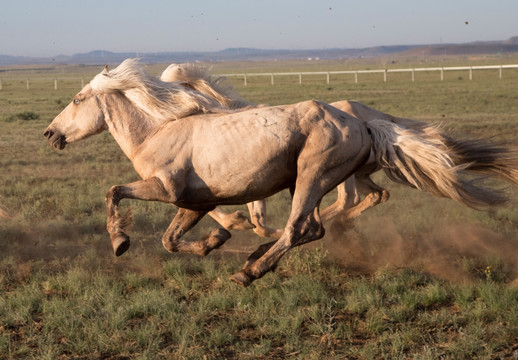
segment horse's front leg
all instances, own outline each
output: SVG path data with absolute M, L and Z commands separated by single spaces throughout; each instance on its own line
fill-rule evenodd
M 151 201 L 159 201 L 167 203 L 174 203 L 174 194 L 170 194 L 164 187 L 162 182 L 157 178 L 153 178 L 139 181 L 124 185 L 113 186 L 108 192 L 105 199 L 107 206 L 107 229 L 110 235 L 113 250 L 116 256 L 122 255 L 130 247 L 130 239 L 126 232 L 131 222 L 131 215 L 121 216 L 118 209 L 119 203 L 123 198 L 137 199 Z
M 221 208 L 217 207 L 208 213 L 212 218 L 227 230 L 245 230 L 252 229 L 255 227 L 246 216 L 242 211 L 238 210 L 234 212 L 230 213 L 225 213 Z
M 199 241 L 180 241 L 180 238 L 189 230 L 196 225 L 201 218 L 208 212 L 204 211 L 196 211 L 180 208 L 162 238 L 163 247 L 170 252 L 185 252 L 204 256 L 214 249 L 218 248 L 226 242 L 231 236 L 230 232 L 222 228 L 218 228 L 211 231 L 207 237 Z

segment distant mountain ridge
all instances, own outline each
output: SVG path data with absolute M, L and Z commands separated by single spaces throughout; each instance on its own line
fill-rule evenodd
M 353 49 L 336 48 L 324 49 L 293 50 L 283 49 L 275 50 L 248 48 L 231 48 L 213 52 L 161 52 L 149 53 L 127 52 L 117 53 L 104 50 L 95 50 L 90 52 L 71 55 L 60 55 L 53 57 L 31 57 L 0 55 L 0 66 L 46 64 L 56 63 L 63 64 L 81 64 L 90 65 L 117 64 L 129 57 L 138 57 L 147 63 L 177 63 L 198 61 L 207 62 L 236 61 L 282 60 L 305 59 L 309 58 L 330 59 L 369 57 L 377 57 L 390 55 L 399 56 L 418 56 L 496 54 L 518 53 L 518 35 L 503 41 L 477 42 L 460 44 L 408 45 L 401 45 L 381 46 Z

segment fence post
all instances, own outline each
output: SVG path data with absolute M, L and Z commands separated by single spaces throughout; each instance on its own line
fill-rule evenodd
M 271 73 L 271 85 L 274 85 L 274 75 L 275 74 Z
M 26 80 L 26 89 L 29 90 L 30 88 L 30 82 L 28 78 Z
M 472 80 L 472 68 L 470 65 L 469 72 L 469 79 Z
M 244 74 L 244 86 L 247 86 L 247 74 Z
M 499 79 L 502 79 L 502 65 L 500 65 L 499 70 Z M 0 90 L 1 88 L 1 82 L 0 84 Z
M 84 78 L 81 78 L 81 89 L 84 88 Z
M 58 88 L 57 79 L 55 79 L 54 82 L 54 90 L 57 90 Z
M 299 85 L 302 85 L 302 73 L 299 73 Z
M 415 82 L 415 71 L 416 70 L 412 69 L 411 74 L 412 82 Z
M 357 85 L 358 81 L 358 71 L 355 71 L 355 82 Z
M 441 68 L 440 71 L 440 76 L 442 82 L 444 79 L 444 68 Z
M 386 84 L 387 80 L 387 69 L 384 69 L 384 81 Z
M 331 73 L 327 72 L 326 77 L 326 82 L 328 86 L 330 82 L 330 74 Z

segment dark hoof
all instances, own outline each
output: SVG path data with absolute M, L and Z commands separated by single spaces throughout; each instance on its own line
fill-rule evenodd
M 246 287 L 251 284 L 254 279 L 254 278 L 245 273 L 243 270 L 240 271 L 232 275 L 230 278 L 231 281 L 244 287 Z
M 117 257 L 120 256 L 128 250 L 130 246 L 130 237 L 124 234 L 121 234 L 116 236 L 112 239 L 112 245 L 114 252 L 114 253 Z

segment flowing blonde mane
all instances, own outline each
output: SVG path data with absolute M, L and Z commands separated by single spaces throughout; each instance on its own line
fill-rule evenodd
M 168 82 L 177 82 L 188 88 L 202 93 L 217 101 L 222 106 L 229 109 L 240 109 L 254 105 L 242 99 L 224 77 L 218 76 L 212 76 L 209 70 L 203 66 L 191 63 L 185 63 L 183 64 L 172 64 L 166 68 L 160 77 L 161 80 Z
M 148 115 L 151 121 L 162 122 L 175 120 L 198 113 L 217 112 L 224 112 L 228 111 L 218 101 L 203 93 L 185 87 L 178 82 L 166 82 L 150 75 L 140 66 L 138 59 L 127 59 L 117 67 L 110 71 L 105 70 L 94 77 L 90 84 L 93 90 L 100 93 L 107 93 L 120 92 L 125 96 L 139 109 Z

